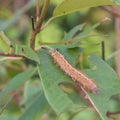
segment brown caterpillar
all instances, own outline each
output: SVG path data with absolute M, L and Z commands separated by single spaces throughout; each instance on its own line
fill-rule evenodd
M 81 84 L 84 89 L 88 90 L 93 93 L 97 93 L 99 90 L 97 85 L 94 81 L 93 79 L 87 77 L 87 75 L 86 75 L 79 70 L 78 70 L 71 65 L 64 57 L 61 53 L 54 49 L 50 49 L 49 52 L 55 63 L 69 76 L 75 81 L 79 82 Z

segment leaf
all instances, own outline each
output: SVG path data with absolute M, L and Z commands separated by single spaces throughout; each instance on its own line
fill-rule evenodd
M 101 120 L 108 120 L 106 116 L 106 112 L 108 111 L 108 102 L 111 96 L 116 94 L 120 93 L 120 81 L 118 79 L 117 75 L 110 66 L 109 66 L 103 61 L 98 57 L 95 55 L 91 55 L 90 59 L 93 70 L 86 70 L 87 75 L 94 79 L 97 83 L 99 87 L 99 93 L 95 94 L 93 94 L 89 93 L 90 96 L 98 110 L 99 110 L 101 118 L 103 119 Z
M 21 73 L 17 75 L 11 80 L 10 80 L 6 86 L 0 94 L 0 98 L 7 94 L 9 92 L 16 90 L 27 80 L 35 73 L 36 69 L 35 68 L 32 68 L 28 69 L 28 70 Z
M 76 114 L 72 120 L 101 120 L 99 119 L 98 118 L 98 117 L 95 113 L 95 111 L 86 110 L 81 112 L 77 114 Z
M 2 30 L 1 32 L 0 30 L 0 52 L 1 50 L 4 51 L 8 52 L 9 48 L 9 45 L 5 42 L 7 41 L 8 43 L 8 39 Z M 7 39 L 7 40 L 6 41 L 6 39 Z
M 66 94 L 60 89 L 59 84 L 60 82 L 64 81 L 68 81 L 69 79 L 69 77 L 64 74 L 60 71 L 61 70 L 57 68 L 51 60 L 50 56 L 46 53 L 45 53 L 44 49 L 43 51 L 41 50 L 39 54 L 40 56 L 41 63 L 42 64 L 38 65 L 38 69 L 42 85 L 44 90 L 45 96 L 47 100 L 53 109 L 57 114 L 59 114 L 69 108 L 73 105 L 72 101 L 68 98 L 67 94 Z M 62 75 L 61 77 L 61 72 L 62 74 Z
M 2 113 L 4 114 L 0 115 L 0 120 L 18 120 L 18 115 L 16 114 L 12 114 L 5 112 L 7 113 Z
M 39 113 L 40 116 L 40 114 L 44 115 L 41 113 L 45 110 L 47 103 L 46 105 L 47 102 L 43 93 L 40 94 L 40 95 L 35 98 L 34 99 L 33 103 L 30 105 L 20 117 L 18 120 L 34 120 L 32 119 L 37 120 L 35 119 Z
M 72 39 L 77 32 L 82 30 L 85 25 L 85 23 L 81 24 L 76 26 L 72 29 L 64 36 L 63 40 L 68 40 Z
M 31 105 L 31 102 L 32 104 L 34 100 L 34 96 L 38 96 L 36 95 L 40 94 L 41 91 L 40 80 L 36 80 L 36 77 L 34 80 L 32 77 L 32 83 L 31 81 L 27 81 L 24 85 L 24 103 L 22 104 L 24 104 L 26 108 L 30 105 Z
M 38 57 L 37 53 L 30 48 L 30 47 L 22 45 L 16 45 L 15 50 L 15 54 L 20 55 L 22 55 L 29 59 L 34 61 L 40 63 L 39 57 Z
M 63 47 L 68 48 L 72 48 L 79 47 L 79 45 L 80 45 L 82 40 L 84 39 L 82 38 L 85 38 L 89 36 L 91 32 L 92 31 L 100 25 L 100 23 L 97 23 L 92 26 L 79 33 L 78 35 L 74 36 L 75 34 L 78 30 L 83 28 L 84 26 L 84 24 L 79 25 L 75 27 L 67 33 L 63 39 L 64 40 L 60 42 L 62 42 L 65 43 L 60 45 Z M 59 49 L 59 45 L 53 45 L 54 47 L 58 47 Z
M 112 1 L 108 0 L 85 0 L 83 3 L 83 0 L 64 0 L 60 5 L 55 8 L 53 15 L 53 17 L 56 17 L 68 14 L 72 12 L 74 12 L 84 8 L 88 8 L 93 7 L 105 5 L 114 5 L 114 3 Z
M 82 38 L 85 38 L 89 36 L 91 32 L 92 31 L 100 25 L 100 23 L 97 23 L 92 26 L 88 28 L 82 32 L 81 32 L 72 39 L 71 38 L 71 43 L 67 45 L 63 45 L 66 46 L 68 47 L 66 48 L 72 48 L 76 47 L 80 45 L 82 40 L 85 40 Z M 74 29 L 74 28 L 73 27 L 73 29 Z M 68 32 L 68 34 L 69 34 L 69 33 Z
M 81 101 L 83 100 L 82 99 L 79 99 L 79 103 L 78 101 L 75 102 L 76 98 L 78 100 L 79 97 L 71 94 L 70 93 L 69 97 L 64 93 L 60 90 L 58 84 L 62 82 L 69 81 L 67 82 L 71 81 L 71 78 L 68 78 L 68 76 L 64 74 L 63 75 L 63 71 L 56 67 L 52 62 L 49 55 L 43 51 L 40 52 L 41 65 L 39 66 L 38 66 L 40 77 L 41 75 L 41 80 L 45 94 L 46 97 L 49 103 L 55 111 L 56 113 L 60 113 L 63 112 L 69 108 L 73 107 L 74 106 L 73 103 L 79 106 L 86 105 L 86 103 Z M 109 66 L 103 61 L 98 57 L 95 55 L 91 55 L 90 59 L 92 68 L 92 70 L 84 70 L 89 77 L 93 78 L 96 82 L 99 88 L 99 93 L 95 94 L 87 92 L 89 93 L 90 98 L 94 104 L 94 105 L 97 109 L 97 113 L 98 111 L 102 120 L 108 120 L 106 116 L 106 112 L 108 111 L 108 103 L 111 96 L 116 94 L 120 93 L 120 82 L 116 74 L 110 66 Z M 46 66 L 47 64 L 47 68 L 46 70 Z M 65 98 L 62 100 L 60 99 Z M 63 54 L 68 54 L 66 53 L 65 53 Z M 72 53 L 71 54 L 72 56 Z
M 75 37 L 76 39 L 85 38 L 89 36 L 90 32 L 91 32 L 95 29 L 101 24 L 99 23 L 97 23 L 93 25 L 85 30 Z

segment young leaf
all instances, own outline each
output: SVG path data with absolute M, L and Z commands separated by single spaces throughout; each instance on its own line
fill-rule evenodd
M 77 35 L 72 39 L 74 40 L 71 40 L 71 44 L 67 45 L 69 49 L 70 48 L 71 48 L 79 46 L 81 43 L 81 39 L 82 41 L 84 37 L 85 38 L 89 36 L 91 32 L 92 31 L 97 28 L 100 24 L 101 23 L 97 23 L 95 24 L 82 32 Z M 73 27 L 73 29 L 74 29 L 74 28 Z M 69 33 L 68 32 L 68 34 L 69 34 Z
M 27 80 L 35 73 L 36 69 L 37 68 L 32 68 L 28 69 L 28 70 L 21 73 L 17 75 L 11 80 L 10 80 L 6 86 L 0 94 L 0 98 L 7 94 L 9 92 L 13 91 L 17 89 Z
M 90 33 L 91 32 L 95 29 L 101 24 L 99 23 L 97 23 L 95 24 L 82 32 L 75 37 L 77 39 L 88 37 Z
M 77 31 L 81 30 L 84 26 L 85 24 L 78 25 L 76 26 L 67 33 L 63 39 L 63 41 L 61 41 L 65 43 L 61 45 L 62 47 L 69 48 L 73 48 L 77 47 L 81 44 L 81 40 L 84 38 L 88 37 L 90 35 L 91 31 L 92 31 L 97 28 L 100 24 L 101 23 L 97 23 L 92 26 L 84 30 L 76 35 L 74 34 L 78 32 Z M 58 45 L 52 45 L 58 47 L 60 46 Z
M 80 10 L 80 9 L 93 7 L 105 5 L 114 5 L 114 3 L 112 1 L 108 0 L 85 0 L 83 3 L 83 0 L 64 0 L 60 5 L 55 8 L 53 15 L 53 17 L 57 17 L 60 16 L 73 12 Z
M 0 52 L 1 50 L 4 51 L 8 52 L 9 51 L 9 47 L 8 43 L 10 43 L 8 39 L 2 30 L 1 32 L 0 30 Z M 6 41 L 6 39 L 7 39 L 7 40 Z
M 39 58 L 36 52 L 35 52 L 29 47 L 22 45 L 16 45 L 15 52 L 17 55 L 22 55 L 29 59 L 34 61 L 38 63 L 40 63 Z
M 77 32 L 81 31 L 85 25 L 85 23 L 81 24 L 76 26 L 72 29 L 64 36 L 63 40 L 69 40 L 73 38 Z

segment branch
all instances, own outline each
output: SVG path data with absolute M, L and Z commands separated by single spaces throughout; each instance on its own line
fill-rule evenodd
M 40 29 L 42 25 L 42 23 L 44 19 L 47 12 L 49 6 L 50 0 L 45 0 L 44 5 L 42 9 L 41 15 L 39 19 L 38 20 L 37 25 L 36 23 L 36 28 L 37 32 L 40 32 Z
M 22 60 L 24 58 L 22 57 L 12 57 L 8 56 L 10 57 L 4 57 L 0 59 L 0 61 L 11 60 L 16 60 L 14 61 L 18 60 Z
M 120 111 L 113 112 L 109 112 L 109 110 L 106 114 L 107 117 L 111 120 L 117 120 L 117 118 L 114 118 L 114 116 L 120 114 Z
M 20 55 L 12 54 L 8 53 L 0 52 L 0 56 L 4 56 L 6 57 L 2 58 L 2 62 L 4 60 L 9 60 L 7 59 L 12 60 L 19 60 L 24 58 L 24 56 Z
M 36 0 L 36 20 L 37 22 L 40 16 L 40 6 L 39 8 L 40 4 L 39 0 Z
M 111 13 L 116 16 L 119 16 L 120 18 L 120 13 L 113 8 L 113 7 L 106 6 L 104 7 L 100 7 L 102 8 L 110 13 Z
M 46 26 L 55 18 L 51 17 L 41 28 L 42 31 L 44 28 L 46 28 Z
M 35 30 L 32 31 L 32 34 L 30 40 L 30 46 L 33 50 L 35 47 L 35 43 L 36 35 L 40 32 L 42 24 L 44 19 L 49 6 L 50 0 L 43 0 L 45 1 L 41 12 L 41 15 L 37 21 L 36 25 Z

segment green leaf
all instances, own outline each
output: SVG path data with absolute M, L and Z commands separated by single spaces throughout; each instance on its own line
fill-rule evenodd
M 17 75 L 11 80 L 10 80 L 6 86 L 0 94 L 0 98 L 7 94 L 9 92 L 16 90 L 27 80 L 35 73 L 36 69 L 37 68 L 32 68 L 28 69 L 28 70 L 21 73 Z
M 55 66 L 55 65 L 51 60 L 50 56 L 44 51 L 41 50 L 40 53 L 40 57 L 41 63 L 39 67 L 38 65 L 38 69 L 41 80 L 42 85 L 45 93 L 45 96 L 47 100 L 52 107 L 54 111 L 58 114 L 59 114 L 69 108 L 73 105 L 72 101 L 68 98 L 67 94 L 66 94 L 60 89 L 59 84 L 60 83 L 63 81 L 68 81 L 69 79 L 69 77 L 64 74 L 63 74 L 61 70 Z M 62 77 L 61 75 L 62 73 Z
M 94 79 L 97 83 L 99 87 L 99 92 L 100 93 L 94 94 L 89 93 L 90 96 L 98 110 L 99 110 L 102 120 L 107 120 L 106 113 L 108 110 L 108 103 L 110 102 L 108 102 L 111 96 L 116 94 L 120 93 L 120 82 L 117 76 L 117 75 L 113 69 L 109 66 L 105 62 L 95 55 L 91 55 L 90 59 L 93 70 L 86 70 L 87 75 Z
M 96 111 L 85 110 L 75 115 L 72 120 L 101 120 L 99 119 L 98 118 L 98 117 L 95 112 Z
M 40 115 L 41 113 L 43 116 L 42 112 L 43 114 L 43 110 L 44 112 L 46 107 L 47 103 L 46 105 L 47 102 L 43 93 L 40 94 L 40 95 L 35 98 L 34 98 L 33 102 L 25 111 L 20 117 L 18 120 L 36 120 L 39 118 L 35 118 L 39 115 L 38 114 Z
M 82 40 L 85 40 L 82 38 L 87 38 L 93 30 L 97 28 L 100 24 L 101 23 L 97 23 L 92 26 L 86 29 L 85 30 L 74 37 L 73 40 L 70 41 L 72 41 L 70 45 L 68 45 L 68 48 L 71 48 L 79 46 L 82 42 Z M 68 34 L 69 34 L 69 33 L 68 32 Z
M 75 35 L 76 32 L 80 30 L 84 27 L 85 23 L 83 23 L 83 24 L 75 26 L 75 27 L 66 34 L 62 41 L 59 41 L 62 43 L 63 42 L 63 44 L 61 44 L 61 46 L 58 45 L 51 45 L 55 48 L 59 48 L 60 47 L 63 46 L 61 47 L 68 48 L 72 48 L 79 47 L 81 43 L 82 40 L 85 40 L 82 38 L 85 38 L 89 36 L 92 31 L 100 25 L 100 23 L 97 23 L 90 27 L 89 27 L 81 32 L 79 34 Z
M 53 63 L 50 57 L 45 51 L 41 51 L 40 54 L 41 64 L 42 65 L 38 66 L 39 73 L 41 77 L 41 80 L 45 94 L 46 97 L 49 103 L 55 111 L 56 113 L 60 113 L 63 112 L 69 108 L 74 106 L 73 103 L 78 105 L 79 107 L 83 105 L 86 105 L 86 103 L 81 100 L 83 99 L 79 99 L 76 104 L 75 100 L 78 100 L 79 97 L 71 94 L 69 95 L 67 95 L 60 90 L 58 84 L 62 82 L 67 82 L 71 81 L 71 78 L 64 74 L 63 71 Z M 110 109 L 108 109 L 109 104 L 109 100 L 111 96 L 116 94 L 120 93 L 120 82 L 118 79 L 117 75 L 110 66 L 95 55 L 91 55 L 90 59 L 92 68 L 92 70 L 84 70 L 89 77 L 93 78 L 96 82 L 99 88 L 99 93 L 95 94 L 91 93 L 88 92 L 89 95 L 95 106 L 99 112 L 100 116 L 102 120 L 108 120 L 106 116 L 106 112 Z M 64 54 L 66 58 L 67 53 L 66 50 L 63 54 Z M 73 53 L 75 52 L 71 52 L 71 56 Z M 65 98 L 62 100 L 60 99 Z M 81 105 L 79 104 L 80 102 L 81 104 Z M 47 69 L 46 67 L 47 64 Z M 61 49 L 63 49 L 62 47 Z M 69 59 L 71 59 L 70 57 Z M 59 93 L 59 97 L 58 95 Z
M 64 0 L 60 5 L 55 8 L 53 15 L 53 17 L 56 17 L 60 16 L 73 12 L 80 10 L 80 9 L 93 7 L 105 5 L 114 5 L 114 3 L 109 0 L 85 0 L 83 3 L 83 0 Z
M 22 104 L 24 104 L 26 108 L 32 103 L 33 103 L 34 99 L 34 96 L 38 96 L 36 95 L 40 94 L 41 91 L 40 80 L 36 80 L 36 77 L 34 80 L 32 77 L 32 83 L 31 81 L 27 81 L 24 85 L 24 103 Z M 37 86 L 36 87 L 36 85 L 37 85 Z
M 16 45 L 15 48 L 15 54 L 20 55 L 22 55 L 29 59 L 34 61 L 40 63 L 39 57 L 38 57 L 37 53 L 30 48 L 30 47 L 22 45 Z
M 1 36 L 0 37 L 0 51 L 3 50 L 1 51 L 8 52 L 9 51 L 9 47 L 5 42 Z M 1 31 L 0 30 L 0 32 L 1 32 Z
M 18 115 L 14 114 L 11 114 L 6 112 L 7 113 L 2 113 L 4 114 L 0 115 L 0 120 L 18 120 Z
M 100 25 L 100 23 L 97 23 L 93 25 L 82 32 L 75 37 L 77 39 L 84 38 L 88 37 L 90 33 Z
M 63 40 L 69 40 L 73 38 L 77 32 L 81 31 L 85 25 L 85 23 L 81 24 L 76 26 L 72 29 L 64 36 Z

